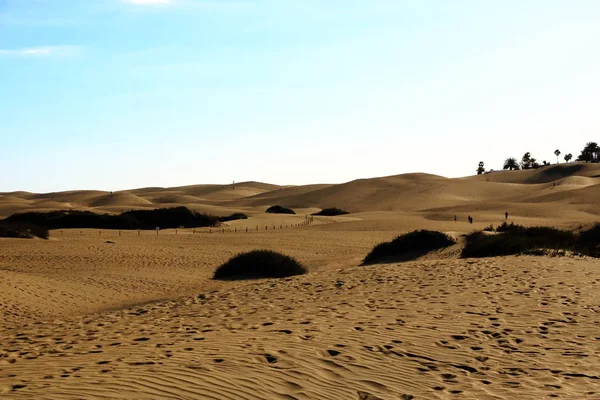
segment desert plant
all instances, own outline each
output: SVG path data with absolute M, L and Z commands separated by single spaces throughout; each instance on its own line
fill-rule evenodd
M 522 157 L 521 162 L 521 168 L 525 170 L 526 169 L 530 169 L 531 167 L 531 154 L 530 152 L 526 152 Z
M 480 161 L 478 165 L 478 167 L 476 171 L 479 176 L 485 172 L 484 162 L 482 161 Z
M 483 229 L 483 231 L 490 232 L 494 232 L 494 228 L 492 224 L 489 225 L 489 226 Z
M 559 162 L 559 158 L 558 158 L 561 153 L 560 150 L 556 149 L 558 150 L 555 150 L 554 154 L 556 155 L 557 159 L 557 165 Z
M 189 228 L 215 226 L 219 224 L 218 217 L 192 211 L 184 207 L 176 207 L 151 210 L 129 210 L 118 215 L 104 214 L 98 214 L 88 211 L 68 210 L 45 212 L 31 212 L 12 215 L 4 220 L 13 223 L 28 223 L 49 229 L 89 228 L 102 229 L 154 229 L 158 227 L 165 229 L 182 227 Z
M 276 252 L 268 250 L 255 250 L 238 254 L 217 268 L 213 278 L 217 280 L 237 280 L 250 279 L 273 278 L 281 278 L 305 274 L 307 271 L 305 267 L 295 259 L 286 255 Z
M 322 210 L 319 212 L 311 214 L 314 216 L 335 216 L 349 214 L 347 211 L 337 208 L 327 208 Z
M 505 221 L 501 224 L 497 226 L 496 231 L 501 233 L 503 232 L 514 231 L 521 231 L 525 229 L 525 227 L 521 225 L 515 224 L 512 221 L 510 224 Z
M 540 166 L 536 159 L 532 157 L 530 152 L 526 152 L 523 156 L 521 162 L 521 169 L 525 170 L 528 169 L 536 169 Z
M 600 162 L 600 146 L 595 142 L 588 142 L 582 151 L 580 155 L 577 160 L 580 161 L 595 163 Z
M 596 225 L 589 229 L 581 232 L 578 236 L 576 242 L 575 246 L 576 250 L 582 253 L 593 257 L 600 258 L 600 223 L 597 223 Z
M 248 217 L 246 214 L 242 213 L 235 213 L 228 216 L 220 217 L 219 220 L 221 222 L 225 222 L 243 219 L 248 219 Z
M 519 165 L 517 160 L 518 159 L 510 157 L 512 158 L 507 158 L 504 163 L 503 168 L 505 170 L 520 170 Z
M 570 152 L 568 155 L 567 153 L 564 157 L 565 162 L 569 163 L 570 161 L 573 157 L 573 156 Z
M 49 233 L 48 229 L 31 224 L 27 223 L 13 223 L 2 221 L 0 221 L 0 237 L 9 238 L 19 238 L 28 239 L 36 237 L 44 239 L 49 239 Z
M 282 214 L 297 214 L 292 209 L 283 207 L 279 205 L 269 207 L 265 212 L 267 213 Z
M 465 258 L 474 258 L 510 255 L 527 253 L 537 249 L 550 249 L 554 250 L 563 249 L 572 249 L 575 243 L 575 236 L 572 232 L 549 227 L 521 227 L 517 225 L 510 229 L 495 235 L 489 235 L 482 232 L 475 232 L 466 236 L 466 243 L 461 255 Z
M 397 237 L 390 242 L 381 243 L 375 246 L 367 256 L 363 259 L 363 265 L 372 264 L 385 259 L 400 259 L 404 261 L 417 258 L 432 251 L 454 245 L 455 241 L 446 235 L 438 231 L 420 230 L 416 230 Z

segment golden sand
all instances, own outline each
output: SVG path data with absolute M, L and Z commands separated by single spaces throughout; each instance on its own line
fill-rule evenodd
M 501 222 L 507 209 L 515 223 L 575 227 L 600 221 L 600 167 L 585 165 L 576 171 L 566 166 L 535 171 L 503 172 L 458 180 L 417 173 L 341 184 L 283 188 L 254 182 L 227 186 L 205 185 L 166 189 L 152 188 L 113 193 L 90 191 L 39 195 L 21 192 L 0 195 L 0 216 L 22 211 L 73 208 L 107 212 L 178 205 L 221 215 L 245 211 L 251 218 L 228 223 L 224 230 L 209 229 L 150 232 L 79 230 L 52 231 L 51 240 L 0 240 L 0 398 L 19 399 L 483 399 L 600 398 L 600 260 L 583 257 L 505 257 L 471 260 L 458 258 L 459 248 L 434 253 L 413 262 L 358 266 L 372 246 L 413 229 L 435 229 L 455 236 Z M 210 279 L 217 266 L 238 252 L 259 248 L 276 250 L 295 257 L 310 269 L 307 275 L 279 280 L 217 282 Z M 341 207 L 354 213 L 344 217 L 316 217 L 314 225 L 297 227 L 309 213 L 324 207 Z M 296 208 L 297 216 L 266 215 L 263 210 L 275 203 Z M 475 218 L 473 226 L 466 222 L 467 214 Z

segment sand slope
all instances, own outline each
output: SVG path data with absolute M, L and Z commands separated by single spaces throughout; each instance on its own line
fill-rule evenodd
M 71 207 L 114 213 L 127 209 L 185 205 L 195 210 L 220 215 L 245 211 L 251 218 L 231 222 L 218 229 L 170 230 L 157 232 L 78 230 L 53 231 L 50 240 L 0 240 L 0 398 L 5 399 L 365 399 L 481 399 L 600 398 L 600 262 L 595 259 L 572 257 L 508 257 L 474 260 L 459 260 L 460 244 L 412 262 L 359 267 L 361 260 L 373 246 L 412 229 L 434 229 L 456 236 L 503 221 L 505 209 L 511 211 L 509 220 L 528 225 L 580 226 L 600 221 L 600 165 L 562 165 L 536 171 L 501 172 L 456 180 L 421 173 L 353 181 L 339 185 L 277 186 L 251 182 L 229 185 L 199 185 L 175 188 L 147 188 L 113 193 L 88 191 L 41 194 L 18 192 L 0 194 L 0 214 Z M 308 275 L 280 280 L 218 282 L 210 279 L 216 267 L 238 252 L 260 248 L 276 250 L 297 258 L 309 268 Z M 354 214 L 337 217 L 318 217 L 307 227 L 306 214 L 331 206 L 346 208 Z M 297 215 L 264 214 L 266 207 L 276 204 L 296 207 Z M 467 214 L 476 218 L 473 225 L 466 223 Z
M 5 217 L 13 213 L 28 211 L 44 211 L 54 209 L 83 209 L 101 212 L 121 212 L 127 209 L 168 207 L 181 205 L 193 208 L 211 207 L 212 211 L 218 215 L 226 215 L 232 209 L 250 212 L 262 212 L 266 207 L 277 204 L 298 208 L 315 208 L 340 207 L 352 212 L 385 211 L 426 211 L 456 207 L 481 209 L 492 203 L 517 204 L 514 212 L 518 214 L 518 203 L 564 202 L 568 210 L 582 212 L 581 207 L 571 207 L 573 198 L 585 198 L 581 203 L 598 205 L 600 200 L 595 194 L 598 189 L 586 189 L 600 184 L 600 166 L 596 164 L 578 164 L 574 163 L 551 166 L 529 171 L 503 171 L 472 177 L 452 179 L 426 174 L 409 174 L 369 179 L 362 179 L 342 184 L 332 185 L 279 186 L 255 182 L 244 182 L 233 185 L 198 185 L 170 188 L 145 188 L 111 193 L 96 191 L 76 191 L 42 194 L 24 192 L 0 193 L 0 217 Z M 581 192 L 560 195 L 556 193 L 581 189 Z
M 589 261 L 510 257 L 505 259 L 472 261 L 434 261 L 328 271 L 280 281 L 259 281 L 224 290 L 206 291 L 193 297 L 69 320 L 28 326 L 15 330 L 0 330 L 0 392 L 7 398 L 72 399 L 78 398 L 145 399 L 357 399 L 368 394 L 381 399 L 430 399 L 461 398 L 482 399 L 595 398 L 600 396 L 600 374 L 598 342 L 600 272 Z

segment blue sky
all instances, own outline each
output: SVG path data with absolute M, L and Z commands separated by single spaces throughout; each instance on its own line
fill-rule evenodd
M 586 141 L 599 141 L 600 115 L 600 3 L 594 0 L 417 1 L 379 0 L 0 0 L 0 191 L 24 190 L 42 192 L 75 189 L 118 189 L 254 180 L 280 184 L 335 183 L 354 179 L 413 172 L 426 172 L 451 177 L 472 175 L 482 159 L 488 168 L 500 169 L 505 157 L 519 157 L 528 150 L 539 160 L 557 161 L 552 152 L 557 148 L 576 157 Z

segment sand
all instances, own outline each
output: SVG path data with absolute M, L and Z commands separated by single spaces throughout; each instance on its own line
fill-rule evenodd
M 233 210 L 249 213 L 251 219 L 229 222 L 223 232 L 212 229 L 142 232 L 83 230 L 52 231 L 51 240 L 0 240 L 0 399 L 56 399 L 481 399 L 600 398 L 600 260 L 584 257 L 506 257 L 459 260 L 457 248 L 435 253 L 411 262 L 359 266 L 362 259 L 375 244 L 412 229 L 422 228 L 442 230 L 454 236 L 500 222 L 506 209 L 516 223 L 575 227 L 600 221 L 600 167 L 585 165 L 575 171 L 571 167 L 495 174 L 459 179 L 413 174 L 332 185 L 281 187 L 252 182 L 226 186 L 206 185 L 178 188 L 148 188 L 113 194 L 93 191 L 46 194 L 16 193 L 0 194 L 0 209 L 4 216 L 17 211 L 44 210 L 48 204 L 72 204 L 74 208 L 101 211 L 176 205 L 228 214 Z M 258 248 L 274 249 L 295 257 L 310 269 L 307 275 L 279 280 L 219 282 L 210 279 L 217 266 L 238 252 Z M 335 205 L 354 212 L 346 217 L 318 217 L 313 225 L 296 227 L 308 212 Z M 297 207 L 297 216 L 266 215 L 263 210 L 274 204 Z M 473 226 L 465 222 L 467 213 L 475 217 Z

